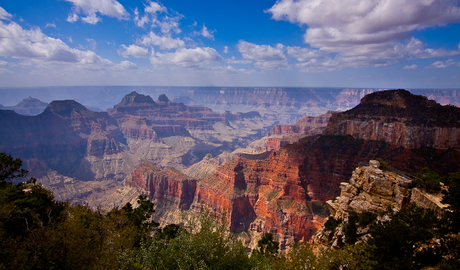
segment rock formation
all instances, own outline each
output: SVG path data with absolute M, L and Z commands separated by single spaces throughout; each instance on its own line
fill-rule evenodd
M 364 97 L 359 105 L 352 109 L 343 113 L 333 115 L 329 120 L 329 124 L 324 134 L 335 135 L 351 135 L 355 138 L 369 140 L 374 140 L 385 141 L 389 143 L 407 148 L 414 149 L 426 146 L 439 149 L 456 148 L 460 148 L 460 109 L 456 107 L 447 105 L 443 106 L 422 96 L 416 96 L 405 90 L 399 90 L 395 91 L 383 91 L 370 94 Z
M 269 134 L 270 135 L 276 135 L 293 134 L 291 133 L 298 134 L 302 134 L 310 136 L 320 134 L 324 131 L 330 118 L 334 112 L 329 110 L 327 113 L 317 116 L 303 116 L 300 120 L 293 124 L 285 125 L 275 125 Z
M 21 102 L 14 106 L 6 107 L 1 106 L 0 109 L 5 110 L 12 110 L 21 115 L 32 116 L 37 115 L 43 112 L 48 104 L 41 101 L 39 99 L 33 98 L 29 96 L 29 97 L 22 100 Z
M 381 170 L 379 161 L 371 160 L 368 166 L 362 166 L 355 169 L 349 181 L 340 184 L 341 192 L 340 196 L 326 202 L 331 213 L 330 217 L 341 222 L 348 222 L 350 212 L 360 213 L 369 212 L 376 214 L 376 216 L 383 215 L 390 207 L 394 211 L 399 211 L 410 203 L 414 203 L 418 206 L 432 210 L 440 214 L 446 206 L 440 202 L 442 198 L 441 194 L 434 195 L 425 192 L 411 185 L 413 180 L 394 172 Z M 334 231 L 329 231 L 323 227 L 316 234 L 313 239 L 317 243 L 327 246 L 337 246 L 339 239 L 344 239 L 343 225 L 339 225 Z M 366 239 L 368 228 L 365 227 L 357 229 L 360 231 L 360 239 Z

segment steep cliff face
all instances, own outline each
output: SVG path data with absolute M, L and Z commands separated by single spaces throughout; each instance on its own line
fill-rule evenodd
M 180 215 L 181 212 L 189 210 L 194 199 L 197 188 L 197 180 L 192 179 L 172 168 L 169 168 L 161 171 L 150 162 L 144 161 L 136 167 L 134 171 L 126 178 L 125 185 L 136 190 L 138 194 L 145 194 L 150 200 L 155 202 L 156 210 L 154 219 L 162 225 L 173 224 L 179 224 L 184 222 L 185 215 Z
M 441 203 L 442 195 L 440 194 L 435 195 L 427 193 L 411 185 L 413 180 L 406 177 L 390 171 L 383 171 L 379 169 L 380 163 L 375 160 L 371 160 L 368 166 L 359 167 L 355 169 L 349 181 L 340 184 L 341 194 L 336 198 L 327 202 L 331 214 L 329 218 L 333 218 L 341 222 L 349 222 L 350 212 L 359 213 L 368 212 L 373 213 L 377 216 L 382 215 L 389 207 L 395 211 L 399 211 L 410 203 L 415 203 L 417 206 L 430 209 L 436 212 L 441 213 L 446 206 Z M 319 230 L 313 238 L 314 241 L 325 246 L 337 246 L 339 241 L 345 237 L 343 223 L 332 231 L 329 231 L 324 227 Z M 368 236 L 368 223 L 357 229 L 360 233 L 360 239 L 363 240 Z
M 334 115 L 329 119 L 329 123 L 324 134 L 335 135 L 351 135 L 355 138 L 370 140 L 374 140 L 385 141 L 392 144 L 412 149 L 426 146 L 439 149 L 456 148 L 460 148 L 460 110 L 453 106 L 443 106 L 422 96 L 416 96 L 405 90 L 398 90 L 394 91 L 383 91 L 371 94 L 364 97 L 359 105 L 352 109 L 343 113 Z

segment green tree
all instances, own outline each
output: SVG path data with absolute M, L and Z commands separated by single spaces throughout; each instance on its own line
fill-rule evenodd
M 439 193 L 441 190 L 441 185 L 440 183 L 445 181 L 445 177 L 440 176 L 439 174 L 433 171 L 432 171 L 427 167 L 426 167 L 422 169 L 422 170 L 415 174 L 415 179 L 412 183 L 417 187 L 421 188 L 430 193 Z
M 374 269 L 419 269 L 423 266 L 430 265 L 434 265 L 441 259 L 430 249 L 423 254 L 417 253 L 416 247 L 424 244 L 428 244 L 431 240 L 438 236 L 437 229 L 439 226 L 438 220 L 433 211 L 418 207 L 413 204 L 411 204 L 395 214 L 391 210 L 387 213 L 389 220 L 385 221 L 381 221 L 371 226 L 370 233 L 373 237 L 369 240 L 369 244 L 375 247 L 372 253 L 374 258 L 378 263 Z
M 20 177 L 24 177 L 29 173 L 25 170 L 21 169 L 22 165 L 22 161 L 19 159 L 14 159 L 9 155 L 8 155 L 1 151 L 0 156 L 0 184 L 1 184 L 7 181 L 10 181 L 15 178 Z

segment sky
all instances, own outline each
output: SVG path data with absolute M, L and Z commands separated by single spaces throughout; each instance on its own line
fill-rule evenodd
M 243 0 L 221 1 L 211 0 L 166 0 L 162 1 L 134 0 L 0 0 L 0 87 L 18 87 L 96 85 L 209 86 L 324 87 L 417 88 L 460 88 L 460 0 Z

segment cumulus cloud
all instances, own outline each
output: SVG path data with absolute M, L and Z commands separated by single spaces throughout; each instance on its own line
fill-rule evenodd
M 281 44 L 277 44 L 275 48 L 269 45 L 258 45 L 241 40 L 240 40 L 237 46 L 238 51 L 241 53 L 244 59 L 249 60 L 255 61 L 254 65 L 260 68 L 265 69 L 275 69 L 282 68 L 287 66 L 287 61 L 286 57 L 284 53 L 285 49 L 285 46 Z
M 79 18 L 80 17 L 76 14 L 69 14 L 66 20 L 69 22 L 72 22 L 70 23 L 76 22 Z
M 0 20 L 10 20 L 12 17 L 13 16 L 0 6 Z
M 114 65 L 112 69 L 118 71 L 130 70 L 139 69 L 139 67 L 135 64 L 129 61 L 122 61 L 121 63 Z
M 297 59 L 297 61 L 302 62 L 307 62 L 311 60 L 312 59 L 320 58 L 324 56 L 324 53 L 317 49 L 303 48 L 296 46 L 292 47 L 288 46 L 287 51 L 288 55 Z
M 207 47 L 199 47 L 190 49 L 186 48 L 181 48 L 172 53 L 168 53 L 152 52 L 151 56 L 150 61 L 154 67 L 158 69 L 167 68 L 211 68 L 211 64 L 221 60 L 222 58 L 215 49 Z
M 89 24 L 95 24 L 101 20 L 96 13 L 103 15 L 120 19 L 129 19 L 129 14 L 125 9 L 118 1 L 114 0 L 64 0 L 73 4 L 72 10 L 73 12 L 68 16 L 67 21 L 72 22 L 78 21 L 79 17 L 77 14 L 83 13 L 85 16 L 80 18 L 82 21 Z
M 417 69 L 418 67 L 418 65 L 416 64 L 412 64 L 414 65 L 408 65 L 403 67 L 403 69 L 409 69 L 409 70 L 413 69 Z
M 54 23 L 47 23 L 45 27 L 46 28 L 53 27 L 51 28 L 56 28 L 56 24 Z
M 6 24 L 0 21 L 0 50 L 0 56 L 9 57 L 33 61 L 37 63 L 71 63 L 76 64 L 82 67 L 96 66 L 103 67 L 114 65 L 111 61 L 103 58 L 99 56 L 92 51 L 85 51 L 71 48 L 61 40 L 49 37 L 42 33 L 39 28 L 34 28 L 30 30 L 25 30 L 19 25 L 13 22 Z
M 149 1 L 148 5 L 144 9 L 144 13 L 141 17 L 139 10 L 136 8 L 134 12 L 135 16 L 134 20 L 137 26 L 141 27 L 145 27 L 145 25 L 149 25 L 152 27 L 159 27 L 162 33 L 168 34 L 171 32 L 178 33 L 182 32 L 179 26 L 179 22 L 184 16 L 176 12 L 172 12 L 172 14 L 168 14 L 168 9 L 158 2 Z
M 132 56 L 136 58 L 145 58 L 149 56 L 149 52 L 147 48 L 145 48 L 132 44 L 134 45 L 129 45 L 128 47 L 124 45 L 121 45 L 121 48 L 122 49 L 118 50 L 118 54 L 125 58 L 127 58 L 130 56 Z
M 224 51 L 222 51 L 226 54 L 230 53 L 229 52 L 229 47 L 228 46 L 224 46 Z
M 144 35 L 141 39 L 137 41 L 137 43 L 146 46 L 157 46 L 161 48 L 159 49 L 173 49 L 183 47 L 185 46 L 185 42 L 182 40 L 178 38 L 173 39 L 170 35 L 166 35 L 160 36 L 150 31 L 149 35 Z
M 134 12 L 135 13 L 135 17 L 134 21 L 136 22 L 137 26 L 142 27 L 147 23 L 150 22 L 154 24 L 157 22 L 157 13 L 162 13 L 167 11 L 167 9 L 162 5 L 156 2 L 150 2 L 148 6 L 145 7 L 144 12 L 145 12 L 144 16 L 140 17 L 138 9 L 136 8 Z
M 460 67 L 460 62 L 457 62 L 452 59 L 450 59 L 443 62 L 444 61 L 437 61 L 427 66 L 427 68 L 445 68 L 450 67 L 456 65 Z
M 457 0 L 351 0 L 347 1 L 327 0 L 279 0 L 266 12 L 272 14 L 272 19 L 289 21 L 289 22 L 308 26 L 304 36 L 304 41 L 309 44 L 310 48 L 288 47 L 287 52 L 289 56 L 296 58 L 302 68 L 309 71 L 316 67 L 320 70 L 330 70 L 335 63 L 337 69 L 348 67 L 384 66 L 397 63 L 400 58 L 406 59 L 448 57 L 460 55 L 460 46 L 458 50 L 436 49 L 428 48 L 426 44 L 411 36 L 411 31 L 418 30 L 460 21 L 460 7 Z
M 410 37 L 410 31 L 460 21 L 460 8 L 457 0 L 407 0 L 403 1 L 397 0 L 350 0 L 346 1 L 328 0 L 280 0 L 265 12 L 272 13 L 272 18 L 276 20 L 284 20 L 302 25 L 309 25 L 304 38 L 306 42 L 315 47 L 332 50 L 336 48 L 353 44 L 372 44 L 393 41 Z

